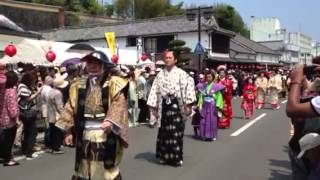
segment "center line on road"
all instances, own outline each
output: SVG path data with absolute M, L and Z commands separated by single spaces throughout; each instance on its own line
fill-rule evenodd
M 285 100 L 280 103 L 284 104 L 287 103 L 287 100 Z
M 262 114 L 253 120 L 249 122 L 239 129 L 230 135 L 231 136 L 233 136 L 234 137 L 239 135 L 255 123 L 261 119 L 268 114 L 264 113 Z

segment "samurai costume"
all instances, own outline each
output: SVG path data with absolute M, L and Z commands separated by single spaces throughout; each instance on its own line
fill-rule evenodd
M 70 86 L 69 99 L 65 106 L 60 118 L 56 123 L 56 126 L 66 131 L 73 130 L 74 134 L 76 151 L 75 164 L 75 171 L 72 180 L 120 180 L 121 178 L 119 167 L 123 154 L 124 148 L 128 147 L 128 111 L 126 98 L 128 89 L 128 80 L 120 77 L 113 76 L 108 80 L 100 80 L 95 77 L 83 77 L 78 79 Z M 101 129 L 101 125 L 104 121 L 108 121 L 113 125 L 109 133 Z M 98 53 L 99 54 L 93 57 L 99 57 L 102 55 Z

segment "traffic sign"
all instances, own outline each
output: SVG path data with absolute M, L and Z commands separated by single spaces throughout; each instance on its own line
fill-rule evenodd
M 194 54 L 199 55 L 203 55 L 205 52 L 203 46 L 199 43 L 201 42 L 198 42 L 195 48 L 194 53 Z

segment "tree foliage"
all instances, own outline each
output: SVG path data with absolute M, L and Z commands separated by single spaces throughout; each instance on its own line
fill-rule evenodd
M 86 13 L 94 15 L 108 15 L 113 14 L 113 8 L 112 10 L 112 14 L 108 8 L 101 5 L 95 0 L 15 0 L 17 1 L 30 2 L 42 4 L 58 6 L 62 6 L 64 7 L 66 11 L 73 11 L 77 12 Z
M 233 6 L 225 4 L 218 4 L 214 6 L 213 11 L 214 16 L 216 19 L 220 27 L 239 33 L 244 36 L 247 37 L 251 36 L 250 35 L 250 33 L 242 18 L 235 8 Z
M 182 9 L 183 3 L 183 2 L 180 3 L 176 5 L 172 5 L 170 0 L 151 0 L 153 1 L 147 0 L 116 0 L 114 4 L 116 14 L 120 16 L 121 17 L 126 18 L 141 19 L 158 17 L 163 16 L 167 16 L 178 15 L 183 14 L 184 10 Z
M 178 61 L 177 64 L 179 65 L 183 65 L 187 64 L 190 59 L 191 58 L 186 58 L 183 56 L 181 55 L 186 54 L 191 52 L 191 48 L 185 46 L 186 42 L 182 40 L 171 40 L 168 45 L 170 50 L 174 52 L 176 57 Z

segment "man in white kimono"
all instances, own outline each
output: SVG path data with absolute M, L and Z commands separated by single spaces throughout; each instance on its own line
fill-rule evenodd
M 166 68 L 159 72 L 154 81 L 148 98 L 147 105 L 150 106 L 151 112 L 159 119 L 161 124 L 158 133 L 156 151 L 156 156 L 159 160 L 161 164 L 167 164 L 175 166 L 182 166 L 183 162 L 183 140 L 186 116 L 190 115 L 192 111 L 192 104 L 196 101 L 195 88 L 193 80 L 185 71 L 175 66 L 177 62 L 176 57 L 172 51 L 167 51 L 164 55 L 164 60 L 166 64 Z

